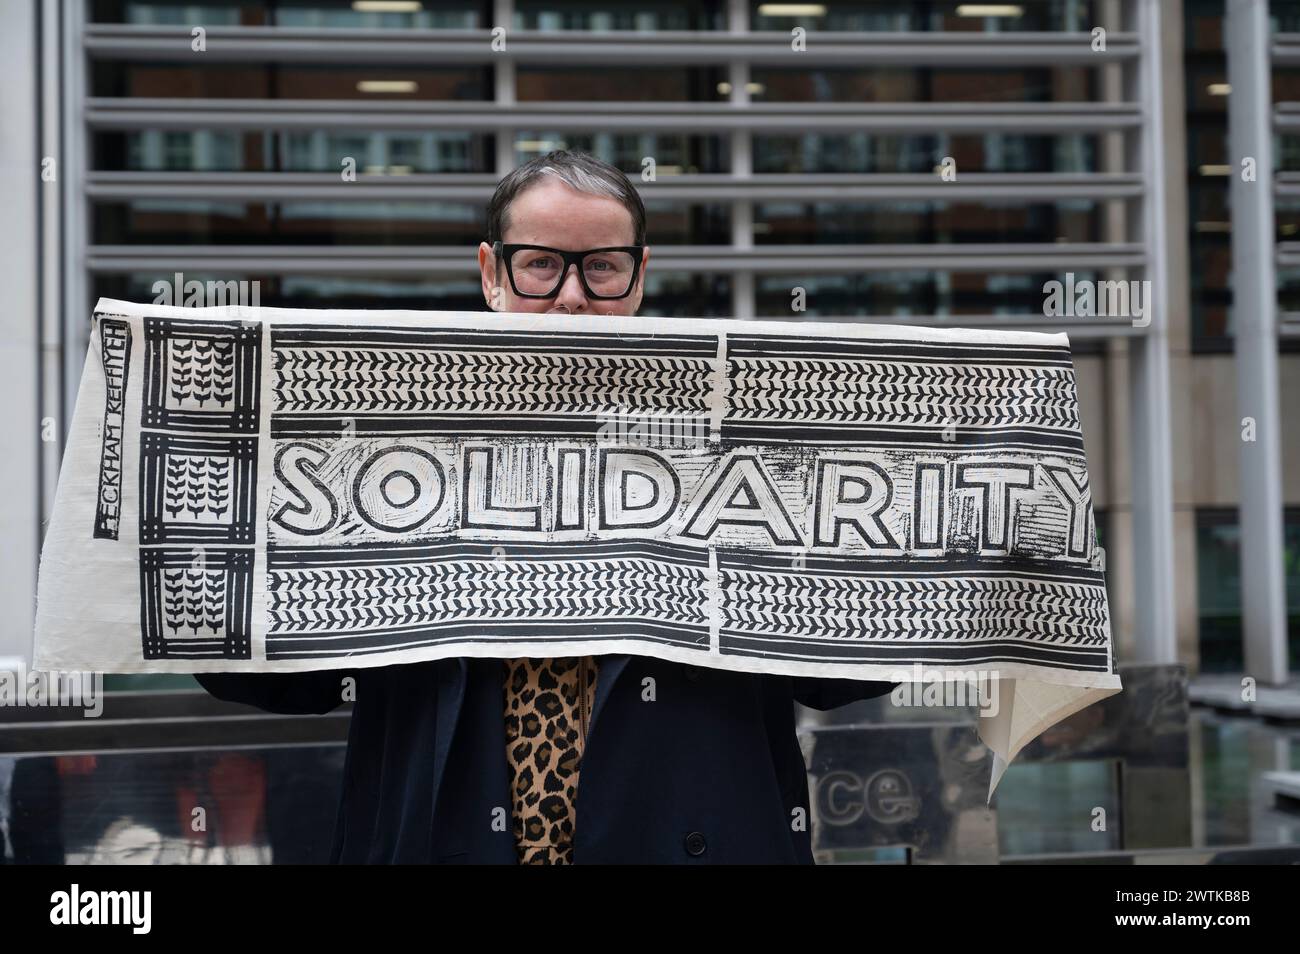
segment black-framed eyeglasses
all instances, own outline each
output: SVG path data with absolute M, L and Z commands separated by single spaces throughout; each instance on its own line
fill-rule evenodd
M 496 242 L 493 247 L 499 261 L 503 260 L 512 289 L 517 296 L 525 298 L 550 298 L 558 293 L 572 265 L 576 266 L 581 283 L 588 297 L 594 299 L 619 299 L 627 297 L 632 290 L 643 256 L 644 246 L 618 246 L 569 251 L 538 245 Z

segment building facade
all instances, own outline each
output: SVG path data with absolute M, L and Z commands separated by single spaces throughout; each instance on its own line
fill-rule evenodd
M 485 230 L 484 207 L 500 175 L 550 148 L 584 148 L 622 167 L 643 192 L 654 253 L 643 313 L 1066 330 L 1074 348 L 1098 528 L 1104 543 L 1120 657 L 1280 679 L 1300 661 L 1300 353 L 1290 314 L 1300 311 L 1300 258 L 1288 248 L 1299 227 L 1300 136 L 1280 123 L 1263 181 L 1275 189 L 1276 319 L 1270 326 L 1276 389 L 1257 416 L 1241 413 L 1230 184 L 1240 158 L 1230 146 L 1225 0 L 1030 0 L 1008 5 L 916 0 L 776 4 L 747 0 L 498 0 L 476 3 L 403 0 L 26 0 L 5 7 L 0 59 L 6 252 L 0 263 L 10 295 L 1 381 L 9 414 L 0 520 L 5 532 L 2 656 L 28 654 L 39 545 L 87 346 L 90 310 L 98 296 L 154 301 L 159 281 L 253 281 L 266 306 L 483 309 L 474 251 Z M 1245 416 L 1258 417 L 1279 498 L 1281 576 L 1261 583 L 1265 604 L 1283 588 L 1284 612 L 1244 617 L 1242 552 L 1274 554 L 1240 518 L 1242 476 L 1261 473 L 1242 453 Z M 1150 291 L 1120 314 L 1064 314 L 1049 305 L 1046 287 L 1122 281 Z M 1263 3 L 1271 44 L 1300 29 L 1300 3 Z M 1281 57 L 1271 69 L 1272 101 L 1300 100 L 1300 70 Z

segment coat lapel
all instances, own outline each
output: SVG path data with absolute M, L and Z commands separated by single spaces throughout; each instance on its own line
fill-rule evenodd
M 596 684 L 596 693 L 593 705 L 592 720 L 592 728 L 596 724 L 603 706 L 617 680 L 630 660 L 631 656 L 624 654 L 597 655 L 598 667 L 598 674 Z
M 436 818 L 439 794 L 445 774 L 448 756 L 461 710 L 464 704 L 469 678 L 469 667 L 467 658 L 459 657 L 439 667 L 433 772 L 433 811 Z

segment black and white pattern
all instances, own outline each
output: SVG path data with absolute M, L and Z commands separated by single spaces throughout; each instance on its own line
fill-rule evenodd
M 670 337 L 632 344 L 613 334 L 529 336 L 480 329 L 463 334 L 378 327 L 361 330 L 287 325 L 271 331 L 275 475 L 268 525 L 267 659 L 369 655 L 464 640 L 601 642 L 613 636 L 692 647 L 703 655 L 813 663 L 1023 664 L 1097 673 L 1112 671 L 1104 582 L 1098 568 L 1071 359 L 1067 348 L 753 335 Z M 726 360 L 719 440 L 682 450 L 666 438 L 633 445 L 608 440 L 599 427 L 611 415 L 641 416 L 653 410 L 678 423 L 708 420 L 720 391 L 714 369 Z
M 251 659 L 251 615 L 257 523 L 255 519 L 260 413 L 262 323 L 249 321 L 218 322 L 144 318 L 145 363 L 138 442 L 141 633 L 144 659 Z
M 94 481 L 98 490 L 55 505 L 38 610 L 38 658 L 116 671 L 290 670 L 399 663 L 449 656 L 541 656 L 628 652 L 746 672 L 905 680 L 913 667 L 992 672 L 1015 685 L 1016 707 L 987 736 L 1004 762 L 1052 721 L 1119 690 L 1069 346 L 1064 335 L 865 326 L 436 313 L 181 309 L 102 302 L 63 479 Z M 140 373 L 128 372 L 133 341 L 141 346 Z M 84 626 L 103 605 L 103 627 Z

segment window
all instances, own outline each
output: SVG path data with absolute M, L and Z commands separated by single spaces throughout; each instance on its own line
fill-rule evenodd
M 1240 565 L 1240 533 L 1236 510 L 1205 509 L 1197 511 L 1196 520 L 1199 640 L 1201 670 L 1207 672 L 1241 672 L 1244 667 Z M 1288 665 L 1293 669 L 1300 665 L 1300 508 L 1290 508 L 1284 516 L 1284 569 L 1287 593 Z

